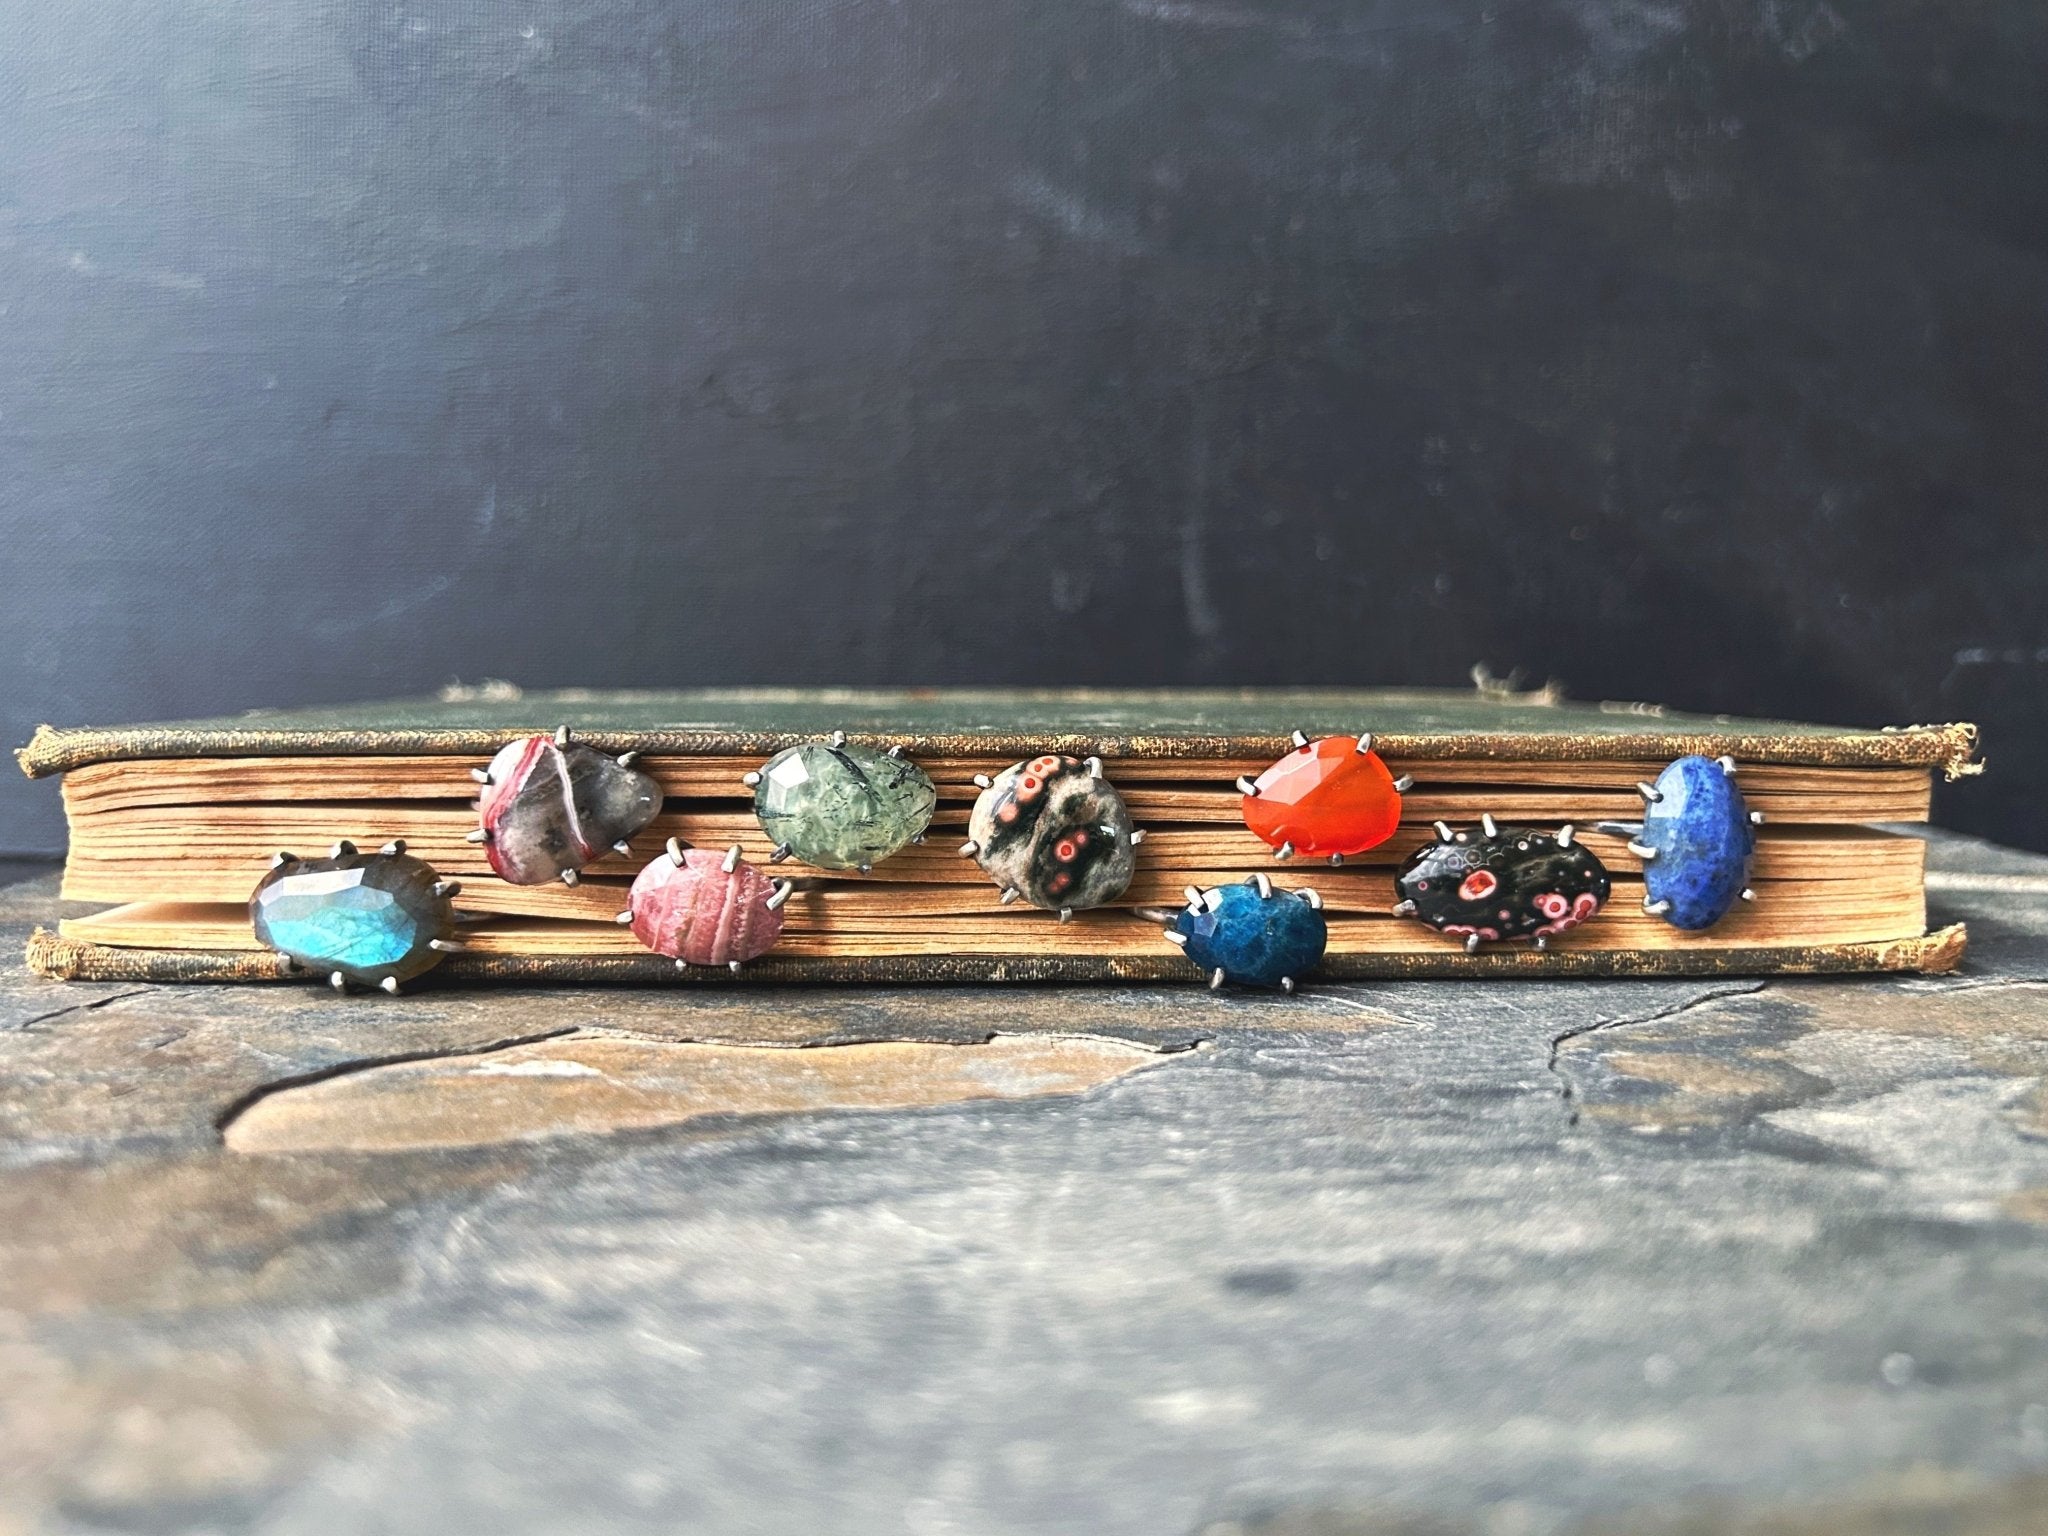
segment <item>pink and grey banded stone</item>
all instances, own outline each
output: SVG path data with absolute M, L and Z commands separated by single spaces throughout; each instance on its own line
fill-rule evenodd
M 693 965 L 716 966 L 751 960 L 773 948 L 782 934 L 783 912 L 768 905 L 775 883 L 753 866 L 741 861 L 730 871 L 724 868 L 724 855 L 708 850 L 684 849 L 680 866 L 665 855 L 648 864 L 634 881 L 629 898 L 632 932 L 650 949 Z
M 478 803 L 490 866 L 507 882 L 522 885 L 543 884 L 581 868 L 645 828 L 661 809 L 662 791 L 653 779 L 591 748 L 576 744 L 561 745 L 551 736 L 535 735 L 508 744 L 494 756 Z

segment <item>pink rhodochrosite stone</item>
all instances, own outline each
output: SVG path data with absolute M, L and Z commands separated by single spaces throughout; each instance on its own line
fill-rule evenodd
M 714 966 L 748 961 L 768 951 L 780 940 L 784 913 L 768 904 L 775 884 L 745 861 L 726 871 L 722 853 L 686 848 L 680 866 L 665 855 L 648 864 L 634 881 L 629 898 L 632 931 L 646 947 L 694 965 Z

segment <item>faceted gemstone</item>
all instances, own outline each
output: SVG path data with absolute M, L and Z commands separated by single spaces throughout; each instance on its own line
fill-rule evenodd
M 1414 916 L 1439 931 L 1475 942 L 1522 937 L 1545 939 L 1571 929 L 1593 916 L 1611 893 L 1611 878 L 1601 861 L 1580 843 L 1526 828 L 1503 828 L 1490 835 L 1466 829 L 1424 845 L 1408 859 L 1396 876 L 1397 913 Z
M 629 898 L 632 932 L 648 948 L 693 965 L 716 966 L 752 960 L 778 943 L 783 925 L 783 910 L 767 905 L 775 886 L 759 869 L 741 860 L 727 871 L 724 854 L 693 848 L 683 850 L 680 865 L 666 854 L 645 866 L 634 881 Z
M 1664 920 L 1685 931 L 1709 928 L 1730 910 L 1749 883 L 1756 838 L 1746 804 L 1733 776 L 1717 762 L 1701 756 L 1685 756 L 1669 764 L 1654 782 L 1660 798 L 1646 805 L 1639 841 L 1657 852 L 1643 867 L 1648 901 L 1672 903 Z
M 662 807 L 661 789 L 652 778 L 588 747 L 537 734 L 505 745 L 491 760 L 479 807 L 490 865 L 507 882 L 523 885 L 541 884 L 573 873 L 645 828 Z
M 762 829 L 779 845 L 788 847 L 799 861 L 823 869 L 865 869 L 895 853 L 927 830 L 935 810 L 937 794 L 931 779 L 913 763 L 857 744 L 814 742 L 787 749 L 763 766 L 755 793 L 755 810 Z
M 1113 901 L 1127 889 L 1135 867 L 1134 825 L 1119 793 L 1078 758 L 1047 754 L 1006 768 L 978 798 L 970 816 L 969 835 L 977 861 L 996 883 L 1036 906 L 1050 910 L 1082 910 Z
M 1379 845 L 1392 836 L 1400 820 L 1401 798 L 1389 769 L 1375 751 L 1359 751 L 1356 738 L 1326 736 L 1293 751 L 1266 769 L 1254 782 L 1258 794 L 1243 797 L 1244 822 L 1260 838 L 1275 848 L 1291 843 L 1296 853 L 1308 856 L 1353 855 Z
M 308 860 L 286 857 L 270 870 L 251 895 L 250 916 L 256 939 L 311 970 L 374 986 L 389 978 L 404 982 L 433 968 L 443 958 L 431 941 L 450 938 L 455 923 L 451 895 L 436 894 L 437 874 L 425 861 L 403 854 L 357 854 L 345 848 L 338 856 Z
M 1254 883 L 1216 887 L 1201 893 L 1198 905 L 1193 902 L 1174 916 L 1174 929 L 1186 937 L 1183 953 L 1207 974 L 1220 969 L 1226 981 L 1242 986 L 1275 987 L 1301 979 L 1319 965 L 1327 945 L 1327 926 L 1322 913 L 1304 893 L 1269 888 L 1264 895 Z

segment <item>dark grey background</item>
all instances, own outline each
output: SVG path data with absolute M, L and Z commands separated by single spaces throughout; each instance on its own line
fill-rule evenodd
M 1944 798 L 1952 823 L 2046 847 L 2042 490 L 2048 478 L 2048 11 L 2034 0 L 1701 0 L 563 0 L 338 4 L 0 4 L 0 726 L 18 743 L 40 719 L 75 725 L 427 690 L 451 678 L 628 685 L 829 681 L 1461 683 L 1474 660 L 1564 680 L 1575 694 L 1862 722 L 1980 719 L 1995 773 Z M 52 850 L 63 836 L 54 789 L 15 782 L 0 793 L 0 850 Z

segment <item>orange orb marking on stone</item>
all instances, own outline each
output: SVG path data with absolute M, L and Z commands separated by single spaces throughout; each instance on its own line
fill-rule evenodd
M 1310 857 L 1361 853 L 1386 841 L 1399 826 L 1402 796 L 1394 788 L 1392 774 L 1376 752 L 1359 752 L 1353 737 L 1325 737 L 1284 756 L 1256 779 L 1258 794 L 1243 797 L 1243 815 L 1248 828 L 1273 848 L 1291 842 L 1298 853 Z

